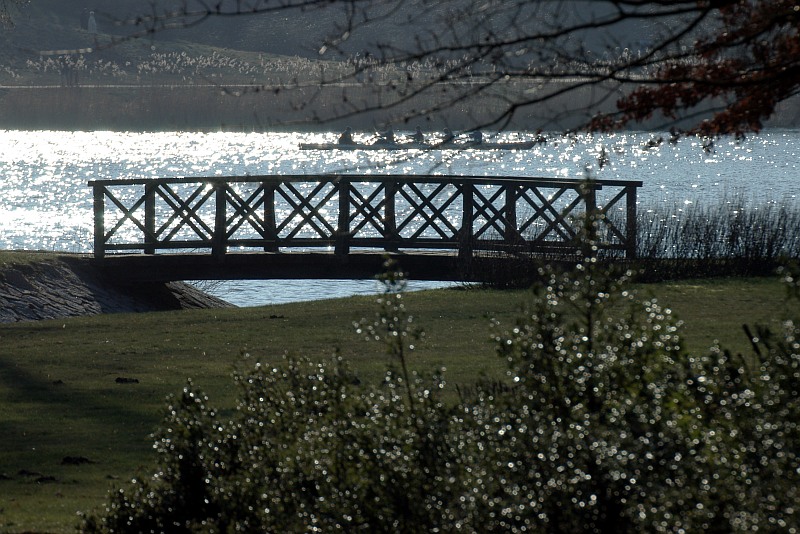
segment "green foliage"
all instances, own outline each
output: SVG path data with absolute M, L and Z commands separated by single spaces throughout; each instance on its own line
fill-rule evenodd
M 594 532 L 788 530 L 800 528 L 797 515 L 800 405 L 797 388 L 800 362 L 799 325 L 786 320 L 780 333 L 760 328 L 750 333 L 752 353 L 742 357 L 717 348 L 695 357 L 681 345 L 680 323 L 655 300 L 640 300 L 626 289 L 627 277 L 599 271 L 590 261 L 573 273 L 549 274 L 510 330 L 495 323 L 497 354 L 507 362 L 508 381 L 482 380 L 459 390 L 456 401 L 445 400 L 444 369 L 426 378 L 409 372 L 407 362 L 421 336 L 402 303 L 402 277 L 388 275 L 376 320 L 356 323 L 357 332 L 386 346 L 390 357 L 382 384 L 363 384 L 336 355 L 322 362 L 285 358 L 281 366 L 254 365 L 234 374 L 240 393 L 235 411 L 223 418 L 191 383 L 172 401 L 155 445 L 159 460 L 155 473 L 111 494 L 104 517 L 87 517 L 83 529 L 90 532 L 368 531 L 373 532 L 478 531 Z M 797 293 L 797 273 L 787 270 L 784 278 Z

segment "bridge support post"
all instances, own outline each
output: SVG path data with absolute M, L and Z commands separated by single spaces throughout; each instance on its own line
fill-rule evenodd
M 462 221 L 459 233 L 459 246 L 458 251 L 459 261 L 467 265 L 471 259 L 473 250 L 474 202 L 474 185 L 465 181 L 461 186 L 462 204 Z
M 387 252 L 397 252 L 399 248 L 399 237 L 397 233 L 396 218 L 396 197 L 398 189 L 398 183 L 394 181 L 387 181 L 384 186 L 384 217 L 383 221 L 384 227 L 384 238 L 387 244 L 384 248 Z
M 264 247 L 264 251 L 269 252 L 278 252 L 278 239 L 276 226 L 275 205 L 275 199 L 276 187 L 273 183 L 262 183 L 264 199 L 264 238 L 266 242 Z
M 94 257 L 99 260 L 103 259 L 105 255 L 105 235 L 104 212 L 104 196 L 105 186 L 98 184 L 93 184 L 93 201 L 94 223 Z
M 637 186 L 626 185 L 626 232 L 625 247 L 627 259 L 631 260 L 637 258 L 637 236 L 638 232 L 637 219 L 637 208 L 636 204 L 637 198 Z
M 338 220 L 335 243 L 335 254 L 340 255 L 344 255 L 348 254 L 350 250 L 349 242 L 350 204 L 350 181 L 341 176 L 338 183 L 339 205 Z
M 513 185 L 504 186 L 505 192 L 505 222 L 503 239 L 506 245 L 514 245 L 519 239 L 519 233 L 517 229 L 517 200 L 519 192 L 517 187 Z
M 597 207 L 597 190 L 594 183 L 589 179 L 579 186 L 579 191 L 585 202 L 585 234 L 580 240 L 582 252 L 584 258 L 592 258 L 597 255 L 598 245 L 597 238 L 598 234 L 597 230 L 600 223 L 599 216 L 601 215 Z
M 155 191 L 158 186 L 151 182 L 145 183 L 145 208 L 144 217 L 145 231 L 144 240 L 145 244 L 144 251 L 145 254 L 155 254 L 155 248 L 156 239 L 155 230 Z
M 212 256 L 218 260 L 222 260 L 226 252 L 226 184 L 220 181 L 214 182 L 215 196 L 215 221 L 212 239 Z

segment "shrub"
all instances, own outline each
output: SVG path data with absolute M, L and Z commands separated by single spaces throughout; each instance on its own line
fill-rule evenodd
M 285 357 L 281 365 L 255 365 L 234 374 L 240 392 L 236 409 L 225 419 L 191 383 L 171 402 L 165 422 L 155 438 L 158 463 L 154 472 L 111 494 L 105 515 L 88 517 L 82 529 L 91 532 L 367 531 L 371 532 L 472 531 L 622 532 L 675 531 L 797 530 L 799 420 L 798 385 L 800 350 L 797 324 L 788 320 L 779 334 L 761 328 L 750 334 L 754 351 L 745 358 L 716 347 L 703 356 L 692 356 L 680 342 L 680 323 L 656 301 L 639 300 L 626 288 L 627 276 L 598 271 L 595 263 L 587 262 L 570 274 L 548 274 L 515 324 L 507 332 L 495 324 L 497 354 L 508 363 L 508 380 L 450 388 L 440 370 L 425 378 L 409 372 L 407 362 L 420 335 L 402 303 L 402 277 L 388 276 L 376 319 L 358 323 L 358 333 L 387 347 L 387 370 L 382 384 L 362 384 L 337 355 L 320 362 Z M 787 270 L 786 281 L 798 293 L 797 274 Z

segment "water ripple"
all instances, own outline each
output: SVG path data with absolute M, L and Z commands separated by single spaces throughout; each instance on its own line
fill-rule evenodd
M 745 203 L 796 202 L 800 195 L 800 181 L 797 176 L 799 135 L 796 131 L 768 132 L 741 142 L 722 138 L 711 153 L 704 151 L 700 140 L 686 139 L 675 144 L 652 144 L 653 134 L 631 133 L 600 135 L 551 136 L 547 143 L 525 151 L 300 151 L 299 142 L 334 142 L 336 134 L 282 133 L 92 132 L 0 131 L 0 165 L 4 177 L 0 183 L 0 247 L 12 249 L 37 249 L 89 252 L 92 246 L 92 200 L 88 180 L 95 179 L 292 174 L 362 173 L 367 174 L 447 174 L 489 176 L 534 176 L 579 178 L 589 175 L 605 179 L 643 180 L 638 202 L 644 206 L 657 205 L 713 204 L 734 199 Z M 526 137 L 522 134 L 501 134 L 492 140 L 516 140 Z M 355 136 L 366 142 L 372 134 Z

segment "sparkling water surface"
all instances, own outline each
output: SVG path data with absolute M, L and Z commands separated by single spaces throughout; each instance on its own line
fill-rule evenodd
M 712 151 L 705 151 L 700 140 L 688 139 L 651 146 L 658 135 L 647 133 L 622 133 L 610 135 L 550 136 L 547 142 L 529 150 L 513 151 L 436 150 L 432 151 L 300 151 L 298 143 L 335 141 L 335 134 L 253 133 L 0 131 L 0 248 L 91 253 L 93 244 L 92 195 L 88 180 L 103 179 L 296 174 L 360 173 L 367 174 L 425 174 L 580 178 L 588 175 L 604 179 L 643 180 L 639 195 L 640 210 L 664 206 L 716 205 L 723 201 L 757 206 L 775 202 L 793 205 L 800 201 L 800 179 L 797 169 L 800 135 L 797 131 L 769 131 L 742 141 L 719 139 Z M 246 306 L 374 293 L 380 289 L 375 281 L 309 281 L 224 282 L 209 284 L 207 290 L 235 304 Z M 496 141 L 527 140 L 524 134 L 508 133 L 484 138 Z M 415 282 L 410 288 L 440 287 L 446 284 Z

